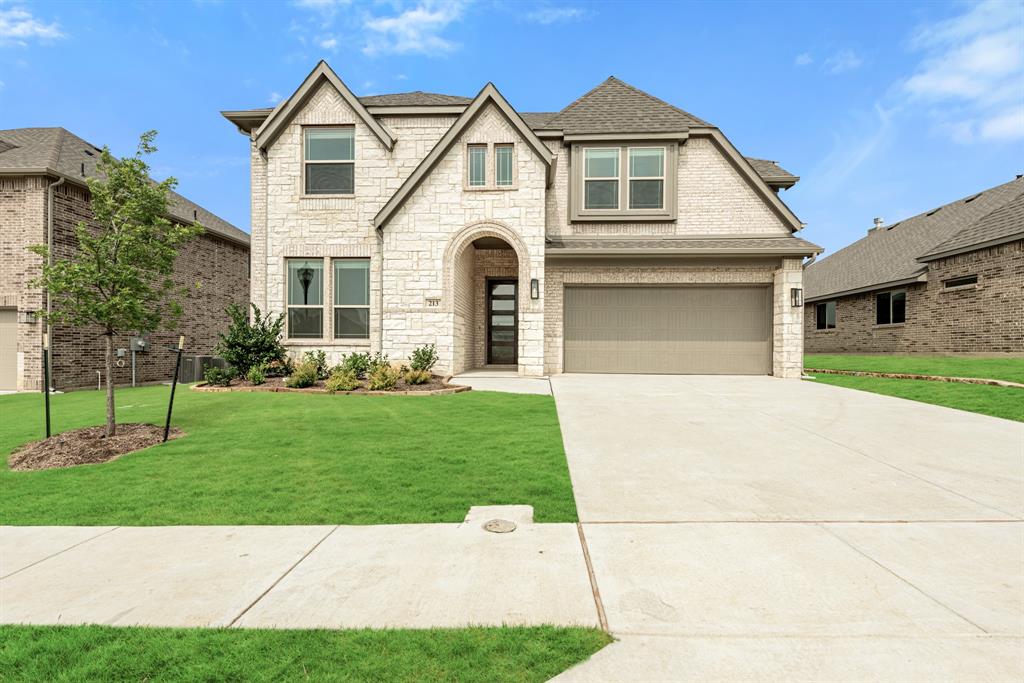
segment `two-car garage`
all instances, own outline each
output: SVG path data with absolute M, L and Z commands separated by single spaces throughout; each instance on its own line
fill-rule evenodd
M 772 370 L 772 304 L 770 286 L 566 286 L 564 292 L 564 371 L 590 373 L 728 374 L 770 374 Z

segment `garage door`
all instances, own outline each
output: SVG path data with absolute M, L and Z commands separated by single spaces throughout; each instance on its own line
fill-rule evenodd
M 0 390 L 12 390 L 16 389 L 17 373 L 17 312 L 13 309 L 0 309 Z
M 564 299 L 564 368 L 566 372 L 693 374 L 769 374 L 771 366 L 771 305 L 769 287 L 566 287 Z

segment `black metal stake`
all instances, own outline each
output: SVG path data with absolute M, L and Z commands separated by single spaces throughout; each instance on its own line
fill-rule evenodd
M 51 434 L 50 385 L 49 348 L 49 337 L 48 333 L 44 333 L 43 356 L 44 382 L 43 388 L 45 408 L 45 416 L 46 438 L 50 438 Z
M 163 442 L 168 441 L 174 399 L 178 378 L 180 371 L 181 359 L 184 343 L 184 335 L 179 337 L 178 346 L 176 350 L 177 356 L 174 376 L 172 380 L 172 384 L 163 438 Z

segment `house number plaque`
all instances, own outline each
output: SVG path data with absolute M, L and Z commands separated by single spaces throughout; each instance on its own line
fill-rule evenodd
M 440 307 L 441 298 L 439 297 L 425 297 L 425 303 L 427 307 Z

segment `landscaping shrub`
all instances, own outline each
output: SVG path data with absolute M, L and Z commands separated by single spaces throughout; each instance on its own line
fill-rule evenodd
M 353 371 L 347 369 L 335 368 L 324 384 L 328 392 L 333 393 L 340 391 L 351 391 L 357 389 L 360 385 L 359 379 Z
M 399 376 L 399 372 L 387 364 L 379 366 L 370 372 L 368 379 L 368 389 L 375 391 L 386 391 L 394 389 L 397 383 Z
M 367 370 L 368 374 L 372 374 L 381 368 L 384 367 L 390 368 L 390 362 L 387 354 L 383 354 L 379 351 L 369 358 L 369 364 Z
M 287 355 L 284 359 L 273 361 L 263 366 L 263 370 L 266 377 L 285 377 L 293 373 L 295 368 L 292 360 Z
M 411 385 L 420 385 L 428 382 L 432 378 L 432 374 L 429 371 L 416 369 L 410 369 L 405 373 L 404 378 L 407 383 Z
M 317 372 L 318 379 L 326 379 L 329 374 L 329 370 L 327 366 L 327 360 L 325 351 L 321 350 L 306 351 L 302 358 L 303 362 L 309 362 L 315 364 Z
M 412 370 L 425 371 L 429 372 L 434 366 L 439 358 L 434 344 L 429 344 L 415 349 L 410 357 L 410 366 Z
M 232 379 L 236 378 L 236 372 L 234 368 L 222 368 L 214 366 L 209 366 L 204 373 L 204 379 L 207 384 L 213 386 L 229 386 Z
M 251 305 L 253 315 L 251 323 L 245 309 L 237 304 L 233 304 L 225 310 L 232 321 L 226 333 L 221 334 L 215 352 L 226 360 L 244 377 L 251 367 L 287 361 L 286 351 L 281 341 L 285 315 L 274 316 L 269 314 L 264 316 L 255 304 Z
M 292 374 L 287 377 L 285 381 L 285 386 L 292 388 L 304 388 L 313 386 L 319 378 L 318 367 L 315 361 L 303 361 L 296 366 Z
M 336 369 L 348 370 L 354 373 L 358 379 L 365 377 L 370 368 L 371 358 L 369 353 L 353 353 L 342 357 L 342 362 Z
M 260 385 L 264 383 L 266 379 L 266 374 L 263 366 L 261 365 L 251 367 L 246 375 L 246 379 L 253 385 Z

